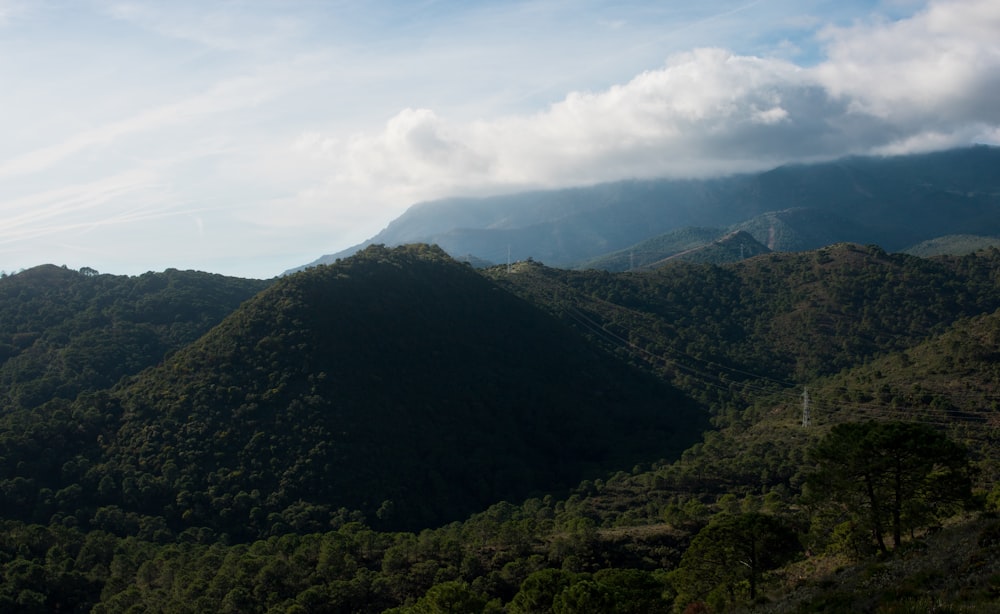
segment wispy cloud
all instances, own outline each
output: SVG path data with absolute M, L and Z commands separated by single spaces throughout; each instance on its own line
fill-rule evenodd
M 21 13 L 27 10 L 28 6 L 26 0 L 0 0 L 0 28 L 1 28 L 9 24 L 11 20 Z
M 107 144 L 123 138 L 141 133 L 168 130 L 184 124 L 213 119 L 220 115 L 256 106 L 273 97 L 280 95 L 289 82 L 279 76 L 283 73 L 283 67 L 271 67 L 260 74 L 228 79 L 199 94 L 178 101 L 142 111 L 130 117 L 92 128 L 68 137 L 61 142 L 28 152 L 9 160 L 0 161 L 0 179 L 44 170 L 91 147 Z
M 4 221 L 0 229 L 0 244 L 31 240 L 72 230 L 76 231 L 106 224 L 154 216 L 147 210 L 143 213 L 132 210 L 110 211 L 105 207 L 108 203 L 117 202 L 148 187 L 153 175 L 147 172 L 130 171 L 88 183 L 67 186 L 0 203 L 0 215 Z
M 132 1 L 110 1 L 103 9 L 111 16 L 164 36 L 187 40 L 209 48 L 227 51 L 257 51 L 266 49 L 293 39 L 300 34 L 303 27 L 302 20 L 287 13 L 266 11 L 258 12 L 239 11 L 230 6 L 200 3 L 174 2 L 169 3 Z

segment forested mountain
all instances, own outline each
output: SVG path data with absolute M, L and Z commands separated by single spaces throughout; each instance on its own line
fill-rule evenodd
M 655 379 L 612 360 L 540 310 L 498 289 L 493 283 L 432 247 L 370 248 L 349 261 L 304 272 L 281 281 L 238 310 L 206 336 L 119 390 L 123 422 L 108 451 L 115 479 L 153 485 L 142 497 L 145 513 L 166 516 L 172 526 L 208 526 L 238 538 L 327 527 L 340 509 L 359 510 L 383 527 L 419 528 L 461 518 L 500 499 L 522 499 L 534 492 L 552 491 L 646 459 L 676 457 L 698 435 L 705 416 L 689 400 Z
M 171 271 L 124 279 L 45 266 L 0 280 L 8 367 L 37 350 L 47 368 L 14 370 L 3 383 L 0 448 L 0 609 L 7 611 L 431 612 L 931 611 L 936 602 L 980 612 L 996 606 L 1000 537 L 996 415 L 1000 250 L 928 259 L 845 242 L 810 251 L 697 262 L 677 257 L 644 271 L 560 270 L 530 260 L 479 271 L 430 246 L 371 247 L 353 257 L 266 283 Z M 868 499 L 842 476 L 860 467 L 877 476 Z M 737 232 L 719 249 L 749 249 Z M 886 450 L 906 461 L 894 465 L 880 456 Z M 840 458 L 865 463 L 841 469 Z
M 579 269 L 598 269 L 617 272 L 655 269 L 671 260 L 720 264 L 727 262 L 733 262 L 771 251 L 746 232 L 738 231 L 727 233 L 719 229 L 707 228 L 684 228 L 642 242 L 631 247 L 584 262 L 575 267 Z
M 241 303 L 267 286 L 271 282 L 226 277 L 191 271 L 171 270 L 134 277 L 102 275 L 88 268 L 80 272 L 46 264 L 0 279 L 0 399 L 5 409 L 33 407 L 53 398 L 72 400 L 82 391 L 107 389 L 124 376 L 161 362 L 165 355 L 196 340 Z
M 838 241 L 879 245 L 889 251 L 900 251 L 921 242 L 950 234 L 1000 235 L 1000 147 L 977 146 L 969 148 L 925 154 L 878 158 L 853 157 L 820 164 L 783 166 L 767 172 L 706 180 L 645 180 L 481 198 L 456 198 L 416 204 L 366 243 L 316 260 L 313 264 L 330 263 L 368 244 L 436 243 L 455 257 L 472 257 L 495 263 L 505 262 L 509 252 L 516 261 L 532 258 L 552 266 L 576 266 L 686 227 L 704 227 L 746 231 L 771 250 L 792 251 L 815 249 Z
M 959 258 L 929 260 L 900 254 L 889 254 L 877 247 L 839 244 L 811 252 L 770 254 L 723 266 L 672 261 L 649 273 L 617 274 L 600 271 L 569 271 L 521 262 L 509 275 L 503 266 L 485 272 L 511 291 L 535 303 L 545 305 L 578 330 L 640 364 L 647 364 L 690 391 L 701 371 L 728 383 L 764 378 L 788 382 L 806 382 L 819 375 L 833 373 L 881 353 L 899 350 L 925 340 L 959 318 L 990 312 L 1000 307 L 1000 295 L 996 291 L 1000 268 L 1000 253 L 995 250 Z
M 924 241 L 904 250 L 908 254 L 924 257 L 928 257 L 944 255 L 964 255 L 993 247 L 1000 247 L 1000 237 L 993 237 L 967 234 L 965 235 L 948 235 Z

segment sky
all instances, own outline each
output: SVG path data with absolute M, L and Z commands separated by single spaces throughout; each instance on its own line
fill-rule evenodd
M 591 184 L 630 178 L 716 176 L 852 155 L 895 155 L 983 143 L 1000 144 L 1000 3 L 995 0 L 741 0 L 660 1 L 542 0 L 529 2 L 280 0 L 0 0 L 0 270 L 10 273 L 45 263 L 123 275 L 177 268 L 265 279 L 371 238 L 414 203 L 455 195 L 473 196 Z

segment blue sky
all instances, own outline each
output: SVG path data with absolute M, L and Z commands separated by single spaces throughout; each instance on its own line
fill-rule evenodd
M 180 267 L 248 277 L 268 277 L 370 238 L 414 202 L 447 196 L 487 194 L 641 177 L 707 176 L 763 169 L 790 161 L 823 160 L 850 154 L 897 154 L 1000 140 L 1000 2 L 979 0 L 608 2 L 547 0 L 536 2 L 360 2 L 305 0 L 186 1 L 78 0 L 0 0 L 0 270 L 10 272 L 48 262 L 124 275 Z

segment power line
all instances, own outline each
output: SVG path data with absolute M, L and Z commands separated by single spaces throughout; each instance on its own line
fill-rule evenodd
M 850 419 L 904 419 L 948 427 L 964 426 L 979 429 L 995 424 L 1000 429 L 1000 417 L 994 418 L 984 412 L 939 407 L 876 403 L 862 403 L 840 399 L 834 405 L 805 391 L 801 394 L 797 392 L 798 385 L 786 381 L 702 359 L 672 347 L 660 345 L 662 341 L 644 336 L 634 327 L 618 322 L 611 327 L 575 305 L 562 304 L 553 306 L 577 326 L 604 342 L 623 351 L 655 368 L 669 369 L 678 377 L 690 378 L 704 389 L 718 389 L 730 395 L 754 394 L 795 405 L 802 399 L 804 426 L 836 420 L 836 415 Z M 612 313 L 630 313 L 642 320 L 648 319 L 650 315 L 597 297 L 582 295 L 570 286 L 568 290 L 578 303 L 588 303 L 595 312 L 600 313 L 602 304 Z M 1000 395 L 972 391 L 947 393 L 925 391 L 937 398 L 960 399 L 1000 399 Z M 662 349 L 662 353 L 654 353 L 641 346 L 644 341 Z M 543 286 L 565 286 L 542 277 Z M 726 373 L 744 378 L 731 380 L 722 376 Z M 849 391 L 844 386 L 836 386 L 833 391 Z M 623 328 L 625 333 L 615 332 L 612 328 Z M 689 363 L 705 365 L 700 369 Z
M 954 426 L 961 424 L 982 426 L 990 423 L 989 416 L 976 412 L 927 406 L 890 406 L 882 404 L 870 404 L 842 401 L 833 406 L 826 402 L 815 398 L 803 391 L 803 425 L 808 426 L 814 423 L 814 409 L 827 416 L 842 415 L 874 419 L 898 419 L 903 418 L 941 426 Z M 703 386 L 733 393 L 736 386 L 743 392 L 753 392 L 772 397 L 792 399 L 800 395 L 789 389 L 795 387 L 790 384 L 782 389 L 766 388 L 747 381 L 733 382 L 727 381 L 716 375 L 653 353 L 609 330 L 575 307 L 567 307 L 565 313 L 586 330 L 642 359 L 653 366 L 663 365 L 687 374 Z M 731 371 L 748 375 L 766 383 L 782 385 L 788 383 L 737 369 Z M 722 365 L 715 365 L 722 369 L 727 369 Z

